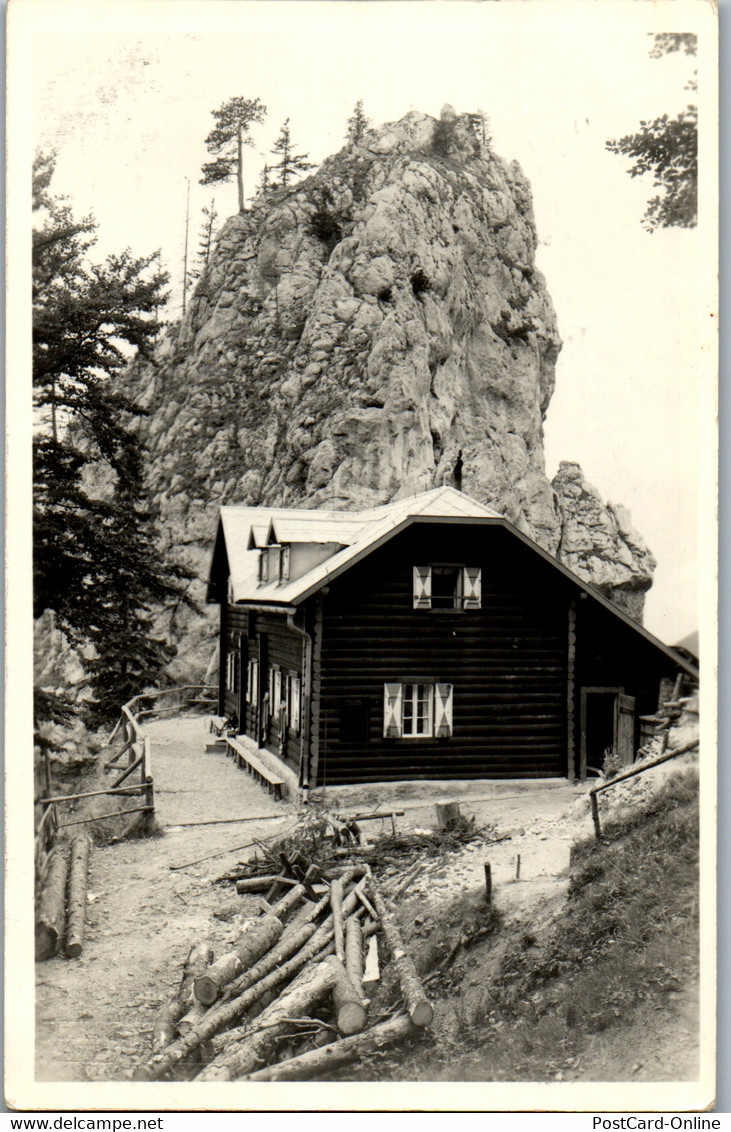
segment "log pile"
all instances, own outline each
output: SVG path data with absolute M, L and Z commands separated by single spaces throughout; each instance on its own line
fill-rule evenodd
M 273 902 L 263 901 L 261 914 L 245 923 L 232 949 L 214 960 L 206 944 L 190 949 L 177 993 L 161 1007 L 154 1029 L 151 1056 L 133 1069 L 133 1080 L 191 1079 L 203 1081 L 262 1080 L 303 1080 L 319 1077 L 386 1045 L 423 1032 L 433 1013 L 412 958 L 407 954 L 393 912 L 367 864 L 356 864 L 339 870 L 339 876 L 310 883 L 292 883 L 285 864 L 278 875 L 265 871 L 272 862 L 260 863 L 261 878 L 280 897 Z M 378 940 L 381 936 L 381 963 L 391 963 L 403 1000 L 384 1015 L 373 1011 L 367 992 L 379 986 Z M 263 891 L 251 884 L 246 892 Z
M 35 957 L 38 962 L 57 955 L 65 938 L 65 955 L 70 958 L 75 958 L 82 954 L 84 938 L 87 898 L 87 881 L 91 840 L 87 834 L 79 834 L 70 842 L 58 842 L 48 855 L 36 908 L 35 941 Z

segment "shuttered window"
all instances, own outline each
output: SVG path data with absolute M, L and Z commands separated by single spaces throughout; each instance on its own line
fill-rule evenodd
M 453 686 L 448 683 L 414 683 L 384 684 L 384 738 L 443 738 L 450 737 L 453 732 Z
M 468 609 L 477 609 L 481 608 L 481 569 L 478 567 L 463 567 L 463 608 Z
M 259 665 L 258 660 L 251 658 L 248 663 L 247 686 L 247 699 L 249 703 L 255 703 L 258 695 Z
M 481 569 L 477 567 L 451 565 L 413 566 L 413 609 L 481 609 Z
M 263 584 L 267 582 L 269 577 L 268 564 L 268 551 L 265 549 L 260 551 L 259 560 L 259 583 Z
M 289 674 L 288 679 L 288 707 L 289 711 L 288 722 L 291 729 L 298 733 L 300 729 L 301 705 L 301 684 L 299 674 Z
M 384 684 L 384 738 L 397 738 L 402 736 L 402 684 Z
M 288 546 L 281 547 L 279 577 L 281 582 L 289 580 L 290 574 L 290 547 Z
M 283 674 L 280 668 L 275 666 L 270 669 L 271 678 L 270 689 L 270 696 L 273 714 L 277 715 L 281 707 L 286 704 L 286 697 L 287 693 L 286 682 L 283 678 Z
M 431 567 L 414 566 L 413 571 L 413 608 L 431 608 Z
M 238 654 L 234 652 L 230 652 L 227 656 L 226 667 L 226 687 L 229 692 L 236 693 L 238 690 L 238 675 L 239 659 Z

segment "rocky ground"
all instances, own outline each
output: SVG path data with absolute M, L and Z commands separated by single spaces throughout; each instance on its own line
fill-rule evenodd
M 42 1081 L 123 1081 L 149 1050 L 152 1022 L 158 1005 L 174 992 L 190 943 L 207 938 L 218 955 L 225 951 L 254 902 L 212 882 L 236 862 L 248 857 L 253 841 L 279 836 L 294 823 L 295 805 L 276 802 L 220 752 L 204 754 L 204 721 L 187 717 L 150 724 L 155 768 L 157 817 L 163 830 L 162 836 L 94 847 L 91 864 L 86 944 L 79 960 L 57 958 L 37 965 L 36 1075 Z M 537 930 L 560 913 L 568 884 L 570 844 L 592 834 L 584 788 L 550 780 L 544 783 L 413 783 L 379 790 L 382 809 L 403 808 L 404 816 L 396 819 L 399 832 L 435 826 L 435 800 L 459 800 L 462 813 L 486 830 L 486 840 L 474 841 L 450 856 L 429 858 L 399 900 L 402 924 L 416 952 L 440 957 L 484 905 L 484 864 L 491 864 L 495 902 L 505 924 L 523 924 Z M 690 982 L 679 997 L 648 1009 L 631 1024 L 656 1033 L 652 1057 L 640 1058 L 625 1033 L 594 1036 L 578 1064 L 566 1068 L 559 1079 L 680 1079 L 693 1073 L 695 992 Z M 479 988 L 482 973 L 468 960 L 458 967 L 465 986 L 452 989 L 437 1010 L 439 1055 L 427 1047 L 410 1056 L 405 1079 L 498 1080 L 507 1076 L 493 1058 L 449 1043 L 449 1030 L 458 1028 L 455 1001 L 470 1001 L 469 982 Z M 377 802 L 374 786 L 329 791 L 327 809 L 340 811 L 369 808 Z M 370 837 L 392 830 L 387 819 L 369 826 Z M 235 819 L 253 819 L 235 824 L 186 825 Z M 545 1079 L 547 1073 L 534 1064 L 531 1079 Z

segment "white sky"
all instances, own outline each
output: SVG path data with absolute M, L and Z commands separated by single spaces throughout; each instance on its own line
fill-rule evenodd
M 221 221 L 237 209 L 234 183 L 214 189 L 198 185 L 212 110 L 234 95 L 259 98 L 269 107 L 268 120 L 254 131 L 256 146 L 246 155 L 249 192 L 286 116 L 298 149 L 317 162 L 342 146 L 346 120 L 359 97 L 375 124 L 399 118 L 411 108 L 437 115 L 446 101 L 461 111 L 483 108 L 491 119 L 495 150 L 505 159 L 518 159 L 532 184 L 539 239 L 538 261 L 556 308 L 564 347 L 557 366 L 557 386 L 545 426 L 548 475 L 553 475 L 560 459 L 577 460 L 605 499 L 625 504 L 660 563 L 646 609 L 646 626 L 672 644 L 696 627 L 698 444 L 700 397 L 716 379 L 707 367 L 701 384 L 698 230 L 646 233 L 639 224 L 651 185 L 627 177 L 625 160 L 605 151 L 604 141 L 636 130 L 639 120 L 677 112 L 696 97 L 683 89 L 697 61 L 680 54 L 651 61 L 649 32 L 713 29 L 709 5 L 673 0 L 664 2 L 472 3 L 414 0 L 410 2 L 195 2 L 55 3 L 27 0 L 20 10 L 29 23 L 33 57 L 27 75 L 34 112 L 28 145 L 58 148 L 55 189 L 68 195 L 79 216 L 92 211 L 99 224 L 99 255 L 129 246 L 139 255 L 159 249 L 180 295 L 187 177 L 191 183 L 191 253 L 195 252 L 203 208 L 214 194 Z M 701 35 L 700 78 L 706 46 Z

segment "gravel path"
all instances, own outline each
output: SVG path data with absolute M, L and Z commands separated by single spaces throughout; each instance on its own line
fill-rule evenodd
M 176 989 L 183 963 L 192 942 L 208 937 L 218 956 L 236 934 L 236 924 L 253 903 L 242 896 L 232 902 L 229 891 L 211 882 L 249 852 L 238 848 L 246 842 L 283 833 L 293 806 L 277 801 L 221 752 L 204 753 L 207 736 L 203 720 L 186 717 L 150 723 L 146 729 L 152 739 L 157 820 L 165 831 L 164 836 L 129 841 L 92 849 L 86 936 L 83 955 L 74 961 L 59 957 L 37 964 L 36 1078 L 43 1081 L 124 1080 L 137 1060 L 149 1051 L 152 1022 L 158 1005 Z M 182 822 L 282 815 L 282 820 L 183 827 Z M 229 847 L 230 852 L 174 872 L 170 867 L 219 853 Z

